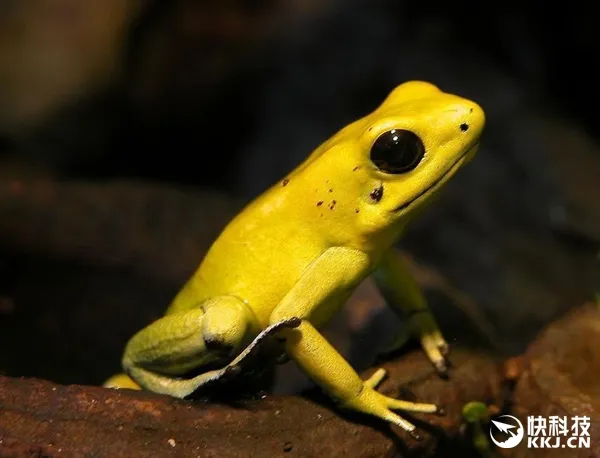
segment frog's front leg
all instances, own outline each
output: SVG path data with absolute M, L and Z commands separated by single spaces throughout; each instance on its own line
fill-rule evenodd
M 212 370 L 189 379 L 180 378 L 192 369 L 197 369 L 207 364 L 222 361 L 226 362 L 239 351 L 250 330 L 253 315 L 242 300 L 232 296 L 220 296 L 208 300 L 191 310 L 167 315 L 159 319 L 133 336 L 127 344 L 122 362 L 125 372 L 144 389 L 181 398 L 190 394 L 200 387 L 208 383 L 236 373 L 237 366 L 226 366 L 219 370 Z
M 363 381 L 350 365 L 313 326 L 310 321 L 314 314 L 321 315 L 322 307 L 335 306 L 336 299 L 346 297 L 348 292 L 360 282 L 369 268 L 369 259 L 363 252 L 345 248 L 330 248 L 316 260 L 312 264 L 272 313 L 271 322 L 276 323 L 296 316 L 303 320 L 297 329 L 281 331 L 286 340 L 286 352 L 296 361 L 312 380 L 320 386 L 343 407 L 374 416 L 397 425 L 414 435 L 415 427 L 392 410 L 434 413 L 441 411 L 436 405 L 415 403 L 399 400 L 382 395 L 376 391 L 376 387 L 386 374 L 381 368 L 368 381 Z
M 396 311 L 405 315 L 408 320 L 408 326 L 411 333 L 419 339 L 424 350 L 439 374 L 443 376 L 447 376 L 447 357 L 449 353 L 449 348 L 419 287 L 414 280 L 397 250 L 392 248 L 385 253 L 378 266 L 374 276 L 376 282 L 388 304 Z M 406 341 L 406 337 L 401 335 L 391 346 L 387 351 L 393 351 L 397 349 Z

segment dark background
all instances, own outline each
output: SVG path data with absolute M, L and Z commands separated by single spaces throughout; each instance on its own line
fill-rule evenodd
M 337 129 L 375 108 L 393 87 L 409 79 L 423 79 L 480 103 L 488 116 L 479 156 L 449 184 L 443 196 L 410 230 L 402 246 L 420 263 L 430 267 L 475 302 L 497 329 L 500 352 L 518 354 L 544 324 L 600 292 L 600 171 L 597 74 L 599 34 L 593 2 L 573 1 L 556 5 L 526 0 L 518 2 L 415 2 L 385 0 L 125 1 L 0 1 L 0 174 L 6 185 L 0 208 L 0 290 L 5 312 L 0 314 L 0 370 L 10 375 L 36 375 L 67 383 L 99 383 L 116 368 L 125 338 L 160 312 L 201 258 L 202 252 L 237 208 L 283 176 Z M 432 298 L 441 321 L 446 323 L 450 340 L 461 342 L 460 313 Z M 43 200 L 21 192 L 33 178 L 54 185 Z M 68 188 L 71 181 L 95 186 L 117 180 L 129 183 L 121 190 Z M 146 244 L 131 251 L 126 248 L 144 238 Z M 32 221 L 40 226 L 32 237 Z M 141 229 L 130 221 L 144 220 Z

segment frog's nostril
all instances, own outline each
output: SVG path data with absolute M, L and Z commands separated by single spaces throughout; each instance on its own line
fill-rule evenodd
M 464 132 L 468 131 L 469 127 L 470 126 L 466 123 L 462 123 L 461 125 L 460 123 L 460 129 L 463 133 Z

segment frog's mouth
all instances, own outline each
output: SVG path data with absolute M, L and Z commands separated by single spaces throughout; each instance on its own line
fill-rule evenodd
M 395 208 L 392 212 L 396 213 L 404 210 L 426 195 L 430 194 L 438 188 L 446 181 L 454 175 L 463 162 L 469 161 L 472 156 L 472 152 L 479 146 L 479 141 L 477 141 L 462 155 L 451 165 L 449 169 L 430 185 L 415 197 L 409 201 Z

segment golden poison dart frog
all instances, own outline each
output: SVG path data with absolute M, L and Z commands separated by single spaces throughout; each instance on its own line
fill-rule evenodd
M 409 327 L 440 374 L 446 371 L 448 347 L 420 291 L 394 247 L 410 219 L 476 153 L 485 121 L 483 109 L 472 101 L 440 91 L 434 84 L 412 80 L 395 88 L 376 110 L 342 129 L 321 145 L 297 168 L 244 208 L 222 231 L 195 272 L 169 306 L 164 316 L 135 334 L 127 344 L 122 361 L 125 374 L 110 378 L 104 386 L 141 388 L 183 399 L 205 385 L 236 375 L 260 343 L 277 335 L 286 353 L 318 385 L 343 408 L 369 414 L 396 425 L 414 435 L 415 426 L 398 415 L 397 411 L 440 413 L 440 408 L 433 404 L 416 403 L 384 396 L 375 389 L 385 376 L 383 368 L 364 381 L 318 330 L 337 312 L 359 284 L 371 273 L 389 305 L 396 311 L 407 316 Z

